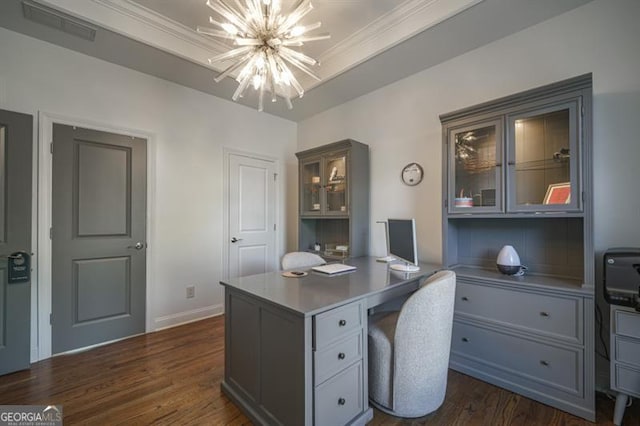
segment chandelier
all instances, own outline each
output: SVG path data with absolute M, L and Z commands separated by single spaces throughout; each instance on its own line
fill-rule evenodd
M 318 22 L 304 26 L 298 22 L 314 8 L 309 0 L 297 0 L 289 14 L 282 14 L 280 0 L 233 0 L 235 8 L 223 0 L 207 0 L 206 5 L 220 16 L 225 22 L 220 22 L 210 16 L 208 21 L 218 28 L 197 27 L 198 33 L 234 41 L 234 45 L 238 46 L 222 54 L 213 57 L 208 60 L 210 64 L 228 61 L 234 61 L 215 78 L 216 83 L 239 70 L 236 78 L 238 86 L 232 97 L 234 101 L 243 96 L 250 84 L 258 93 L 258 110 L 263 111 L 264 95 L 268 92 L 272 102 L 276 102 L 278 94 L 284 99 L 288 108 L 292 109 L 291 99 L 295 92 L 301 98 L 305 92 L 291 70 L 293 66 L 315 79 L 321 80 L 310 68 L 318 64 L 318 61 L 293 48 L 302 46 L 306 42 L 327 39 L 331 36 L 327 33 L 312 36 L 307 33 L 320 27 L 322 23 Z

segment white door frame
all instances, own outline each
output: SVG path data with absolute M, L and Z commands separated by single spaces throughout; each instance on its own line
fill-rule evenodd
M 239 155 L 273 163 L 277 176 L 281 176 L 279 166 L 279 162 L 277 158 L 253 152 L 238 150 L 223 146 L 223 238 L 222 259 L 223 263 L 222 268 L 224 280 L 229 278 L 229 251 L 227 247 L 230 239 L 229 230 L 230 221 L 229 218 L 229 201 L 230 169 L 229 164 L 231 155 Z M 274 258 L 272 261 L 274 265 L 278 264 L 280 249 L 280 235 L 282 235 L 282 224 L 280 218 L 279 200 L 280 196 L 280 182 L 278 178 L 275 185 L 274 198 L 276 229 L 275 237 Z
M 147 139 L 147 193 L 146 234 L 147 245 L 146 256 L 146 310 L 145 331 L 149 332 L 154 330 L 153 315 L 153 292 L 155 264 L 154 218 L 155 200 L 155 164 L 156 150 L 155 133 L 121 127 L 112 124 L 96 122 L 91 120 L 38 111 L 38 180 L 37 213 L 37 285 L 33 287 L 32 293 L 36 291 L 36 298 L 32 297 L 32 311 L 37 312 L 37 359 L 31 359 L 32 362 L 48 358 L 52 356 L 52 331 L 50 320 L 52 309 L 52 242 L 50 238 L 50 229 L 52 225 L 52 156 L 50 150 L 53 134 L 53 124 L 56 123 Z M 32 324 L 32 336 L 34 328 Z

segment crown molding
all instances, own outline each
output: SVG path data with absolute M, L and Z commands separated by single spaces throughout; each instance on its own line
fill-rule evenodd
M 378 54 L 439 23 L 479 3 L 484 0 L 407 0 L 386 14 L 380 17 L 323 53 L 319 58 L 321 66 L 317 72 L 321 77 L 323 81 L 336 76 L 356 66 Z M 307 90 L 312 88 L 322 83 L 307 77 L 300 81 Z
M 99 26 L 195 63 L 211 68 L 216 69 L 209 64 L 207 59 L 229 49 L 225 45 L 210 38 L 199 34 L 195 30 L 185 26 L 138 4 L 130 0 L 37 0 L 42 4 L 88 21 Z
M 214 65 L 208 63 L 208 58 L 227 51 L 230 47 L 214 39 L 197 33 L 194 28 L 190 28 L 168 18 L 131 0 L 36 0 L 40 3 L 85 20 L 104 28 L 219 72 L 228 66 L 228 62 Z M 319 58 L 321 66 L 317 71 L 321 78 L 319 82 L 303 74 L 297 76 L 301 84 L 306 91 L 358 65 L 376 55 L 476 4 L 484 0 L 406 0 L 398 6 L 324 52 Z

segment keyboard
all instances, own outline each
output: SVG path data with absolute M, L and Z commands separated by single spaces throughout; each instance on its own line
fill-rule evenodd
M 330 275 L 345 272 L 352 271 L 358 268 L 354 267 L 356 266 L 347 265 L 339 263 L 334 263 L 318 266 L 310 268 L 314 271 L 319 272 Z

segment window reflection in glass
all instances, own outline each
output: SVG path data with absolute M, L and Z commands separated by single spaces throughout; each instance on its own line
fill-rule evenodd
M 494 125 L 461 132 L 454 135 L 455 151 L 455 202 L 458 207 L 487 206 L 496 206 L 495 194 L 496 188 L 496 129 Z
M 311 163 L 303 164 L 303 207 L 304 211 L 318 212 L 321 210 L 320 197 L 321 184 L 320 173 L 320 162 L 315 162 Z
M 531 117 L 515 120 L 515 159 L 516 203 L 520 205 L 541 204 L 568 204 L 570 200 L 570 143 L 569 110 L 565 109 Z
M 325 188 L 327 204 L 326 205 L 327 211 L 332 212 L 346 212 L 347 208 L 346 204 L 347 200 L 346 195 L 346 156 L 340 156 L 338 157 L 328 158 L 326 164 L 325 175 L 327 180 Z

